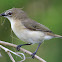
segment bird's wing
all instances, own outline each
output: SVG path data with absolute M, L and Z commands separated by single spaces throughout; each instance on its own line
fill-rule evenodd
M 25 27 L 30 30 L 37 31 L 50 32 L 51 34 L 52 31 L 43 25 L 37 22 L 30 19 L 26 19 L 28 20 L 22 21 L 22 22 Z

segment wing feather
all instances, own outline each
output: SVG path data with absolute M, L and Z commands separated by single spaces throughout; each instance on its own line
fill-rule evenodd
M 51 33 L 52 31 L 43 25 L 33 20 L 29 19 L 28 19 L 24 21 L 22 21 L 22 22 L 25 27 L 30 30 L 38 31 L 49 32 Z

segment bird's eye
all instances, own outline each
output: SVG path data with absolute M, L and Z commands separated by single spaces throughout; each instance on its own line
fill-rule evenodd
M 9 12 L 8 15 L 11 15 L 12 13 L 13 12 Z

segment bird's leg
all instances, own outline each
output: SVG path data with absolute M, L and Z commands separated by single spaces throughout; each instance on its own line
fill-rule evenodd
M 41 44 L 40 42 L 36 50 L 32 55 L 32 57 L 33 59 L 37 51 Z
M 33 44 L 31 43 L 27 44 L 24 44 L 18 45 L 16 49 L 19 51 L 21 46 L 29 45 Z

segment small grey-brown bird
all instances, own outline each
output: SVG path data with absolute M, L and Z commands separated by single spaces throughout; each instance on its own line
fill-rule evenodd
M 29 18 L 25 12 L 19 8 L 13 8 L 11 9 L 10 9 L 1 14 L 0 15 L 0 16 L 4 16 L 4 17 L 8 18 L 11 24 L 11 27 L 16 36 L 23 41 L 27 42 L 27 44 L 19 45 L 17 46 L 17 50 L 19 50 L 21 46 L 34 44 L 35 43 L 39 43 L 39 44 L 36 50 L 32 55 L 32 57 L 33 59 L 39 47 L 44 40 L 46 40 L 54 38 L 62 38 L 62 36 L 54 34 L 52 31 L 43 25 Z

